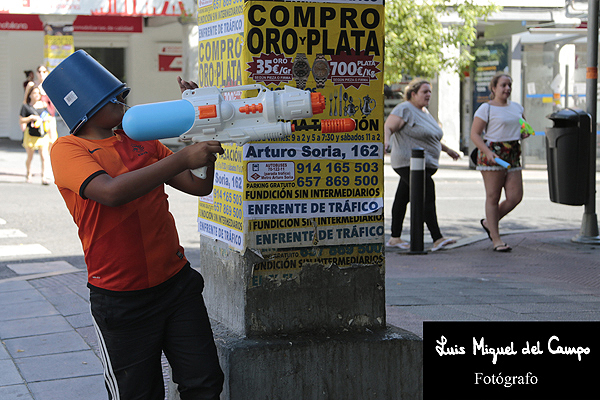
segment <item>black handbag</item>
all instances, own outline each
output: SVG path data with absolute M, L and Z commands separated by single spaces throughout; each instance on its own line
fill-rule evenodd
M 470 158 L 471 160 L 474 165 L 477 165 L 478 149 L 479 148 L 475 147 L 470 154 Z
M 30 136 L 35 137 L 41 137 L 45 136 L 46 133 L 44 129 L 44 126 L 43 117 L 42 120 L 37 121 L 38 124 L 39 122 L 39 126 L 37 128 L 36 126 L 36 121 L 33 121 L 29 122 L 28 127 L 28 131 Z M 35 112 L 36 114 L 41 117 L 37 112 L 36 110 Z M 41 114 L 43 115 L 45 111 Z
M 28 125 L 28 132 L 30 136 L 35 137 L 44 137 L 42 125 L 41 123 L 39 127 L 35 127 L 35 123 L 34 121 L 30 121 Z

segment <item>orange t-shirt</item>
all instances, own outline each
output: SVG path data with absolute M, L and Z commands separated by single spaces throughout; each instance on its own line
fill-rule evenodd
M 158 141 L 136 141 L 130 138 L 122 131 L 117 131 L 115 136 L 101 140 L 90 140 L 72 136 L 60 137 L 51 148 L 51 160 L 56 184 L 78 228 L 88 271 L 88 284 L 92 287 L 119 292 L 146 289 L 161 284 L 177 273 L 187 263 L 183 249 L 180 245 L 173 216 L 169 213 L 167 196 L 162 185 L 142 197 L 117 207 L 106 206 L 83 196 L 85 187 L 96 176 L 106 173 L 112 177 L 145 167 L 173 154 L 168 148 Z

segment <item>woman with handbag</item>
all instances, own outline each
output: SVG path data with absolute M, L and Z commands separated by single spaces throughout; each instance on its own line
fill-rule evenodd
M 31 184 L 32 180 L 31 165 L 35 151 L 37 149 L 41 157 L 42 169 L 42 185 L 48 185 L 52 181 L 48 174 L 49 158 L 49 147 L 57 138 L 56 123 L 54 118 L 49 114 L 47 104 L 43 101 L 39 87 L 35 86 L 30 86 L 27 96 L 27 103 L 23 103 L 20 113 L 19 121 L 26 126 L 24 131 L 23 146 L 27 152 L 26 167 L 26 181 Z
M 523 107 L 519 104 L 509 100 L 512 88 L 512 79 L 507 73 L 498 73 L 491 80 L 489 86 L 491 92 L 490 101 L 481 105 L 475 113 L 471 131 L 471 139 L 478 150 L 476 169 L 482 173 L 486 195 L 485 206 L 485 218 L 479 221 L 493 243 L 493 250 L 497 252 L 508 252 L 513 249 L 501 239 L 499 232 L 499 221 L 517 206 L 521 202 L 523 195 L 523 189 L 520 140 L 530 136 L 526 133 L 521 133 L 519 119 L 523 117 Z M 502 189 L 505 193 L 505 200 L 500 202 Z
M 392 208 L 391 237 L 386 246 L 404 249 L 410 249 L 410 244 L 401 239 L 402 227 L 409 199 L 410 160 L 412 148 L 419 147 L 425 149 L 426 176 L 425 180 L 424 219 L 433 240 L 432 251 L 440 250 L 457 241 L 453 239 L 444 237 L 441 233 L 437 219 L 435 200 L 435 186 L 432 177 L 438 169 L 440 152 L 444 151 L 455 160 L 461 158 L 459 154 L 441 142 L 443 132 L 439 125 L 427 109 L 431 95 L 431 85 L 427 80 L 419 79 L 413 79 L 405 89 L 406 101 L 397 105 L 386 120 L 384 127 L 385 137 L 385 148 L 391 145 L 391 164 L 393 169 L 401 177 Z

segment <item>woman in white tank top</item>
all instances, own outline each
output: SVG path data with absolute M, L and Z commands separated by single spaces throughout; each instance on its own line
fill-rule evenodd
M 521 133 L 519 120 L 523 115 L 523 107 L 519 104 L 509 100 L 512 88 L 512 80 L 510 76 L 504 73 L 494 75 L 490 83 L 490 101 L 481 105 L 475 113 L 471 131 L 471 139 L 478 149 L 477 168 L 482 174 L 486 193 L 485 208 L 486 218 L 480 220 L 481 225 L 492 241 L 494 251 L 501 252 L 507 252 L 513 249 L 501 239 L 499 232 L 499 221 L 517 206 L 521 202 L 523 195 L 523 185 L 520 159 L 521 155 L 520 140 L 530 135 Z M 505 200 L 500 202 L 501 195 L 503 188 L 505 193 Z M 503 161 L 508 164 L 508 169 L 501 165 Z

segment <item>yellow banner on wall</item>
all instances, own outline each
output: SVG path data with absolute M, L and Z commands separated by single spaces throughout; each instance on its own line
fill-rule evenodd
M 74 52 L 74 40 L 72 35 L 73 29 L 73 25 L 58 26 L 54 26 L 47 24 L 44 27 L 44 58 L 45 64 L 49 71 L 53 70 L 61 62 Z

